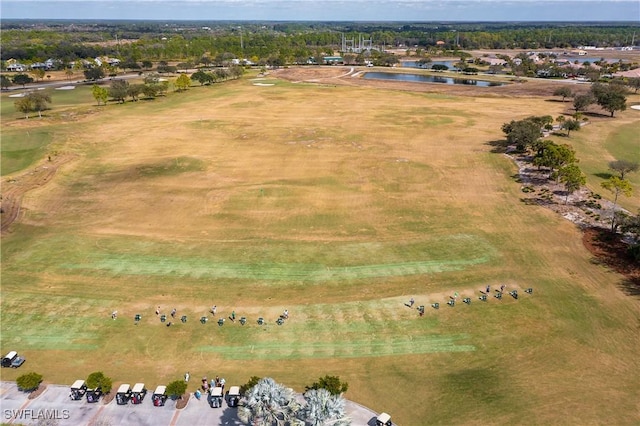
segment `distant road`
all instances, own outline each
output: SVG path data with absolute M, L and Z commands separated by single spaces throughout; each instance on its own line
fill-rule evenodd
M 115 76 L 117 77 L 106 77 L 95 81 L 89 80 L 52 81 L 46 81 L 36 82 L 25 85 L 25 87 L 19 86 L 11 86 L 7 89 L 3 89 L 2 92 L 21 91 L 45 88 L 53 88 L 74 85 L 87 85 L 107 82 L 121 79 L 126 80 L 140 77 L 139 73 L 131 73 Z

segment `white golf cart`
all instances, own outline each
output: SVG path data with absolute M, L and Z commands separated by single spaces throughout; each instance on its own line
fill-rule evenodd
M 228 393 L 227 398 L 227 403 L 229 407 L 237 407 L 240 400 L 240 387 L 238 386 L 231 386 Z
M 377 416 L 376 421 L 376 426 L 393 426 L 390 415 L 384 412 Z
M 71 386 L 69 396 L 71 400 L 81 400 L 85 394 L 87 390 L 87 387 L 84 380 L 76 380 Z
M 211 408 L 219 408 L 222 406 L 223 396 L 223 388 L 219 386 L 210 389 L 209 398 L 209 402 L 211 406 Z
M 152 397 L 152 401 L 154 406 L 164 406 L 167 398 L 166 391 L 166 386 L 162 385 L 158 385 L 160 386 L 157 386 L 153 393 Z
M 146 395 L 147 391 L 147 389 L 145 388 L 143 383 L 136 383 L 132 389 L 131 400 L 132 404 L 138 404 L 142 403 L 143 400 Z
M 116 395 L 116 401 L 118 405 L 127 405 L 131 397 L 131 388 L 129 384 L 122 384 L 118 389 Z

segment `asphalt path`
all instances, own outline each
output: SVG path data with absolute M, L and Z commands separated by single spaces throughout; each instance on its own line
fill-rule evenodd
M 176 402 L 168 399 L 163 407 L 155 407 L 150 400 L 153 389 L 150 389 L 141 404 L 118 405 L 114 399 L 105 405 L 102 401 L 95 403 L 88 403 L 85 399 L 74 401 L 69 399 L 69 386 L 48 385 L 43 393 L 32 400 L 28 399 L 28 394 L 19 390 L 14 382 L 1 381 L 0 386 L 0 411 L 2 416 L 0 423 L 28 425 L 35 425 L 42 419 L 54 419 L 57 426 L 160 426 L 245 425 L 237 418 L 237 408 L 229 407 L 225 402 L 221 408 L 211 408 L 204 394 L 199 401 L 191 393 L 186 408 L 176 410 Z M 374 426 L 377 413 L 356 403 L 347 400 L 346 411 L 354 426 Z M 297 396 L 302 400 L 302 395 Z
M 54 88 L 67 86 L 90 85 L 101 83 L 107 83 L 113 80 L 126 80 L 142 77 L 137 73 L 129 73 L 116 76 L 117 77 L 107 77 L 96 80 L 68 80 L 62 81 L 58 80 L 54 81 L 41 81 L 27 84 L 24 88 L 22 85 L 14 85 L 2 90 L 2 93 L 15 92 L 25 92 L 36 89 L 50 88 Z

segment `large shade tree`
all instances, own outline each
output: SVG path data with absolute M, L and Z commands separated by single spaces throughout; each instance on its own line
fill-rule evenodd
M 24 88 L 26 84 L 28 84 L 33 83 L 34 79 L 28 75 L 26 74 L 16 74 L 12 79 L 13 83 L 20 85 Z
M 573 93 L 571 87 L 567 86 L 563 86 L 556 89 L 553 94 L 554 96 L 558 96 L 562 97 L 562 102 L 565 102 L 565 99 L 573 96 Z
M 258 381 L 255 386 L 248 390 L 243 400 L 243 404 L 238 411 L 238 415 L 241 420 L 247 423 L 257 426 L 264 426 L 296 424 L 296 415 L 300 407 L 294 391 L 276 382 L 271 378 L 263 378 Z
M 591 94 L 587 93 L 588 94 L 582 94 L 574 96 L 573 106 L 577 114 L 579 112 L 584 112 L 589 106 L 595 102 L 594 98 Z
M 507 142 L 511 145 L 516 145 L 516 148 L 520 151 L 526 150 L 535 145 L 535 144 L 542 135 L 541 126 L 537 123 L 529 119 L 517 121 L 512 121 L 509 123 L 505 123 L 502 127 L 503 132 L 507 135 Z
M 638 162 L 627 160 L 617 160 L 609 162 L 609 168 L 613 171 L 617 172 L 620 178 L 624 179 L 626 174 L 638 171 L 640 169 L 640 165 Z
M 114 80 L 111 85 L 108 91 L 109 92 L 109 96 L 115 100 L 119 103 L 124 103 L 126 100 L 127 95 L 128 97 L 129 84 L 126 80 Z
M 28 118 L 30 112 L 38 112 L 39 117 L 43 117 L 42 116 L 41 112 L 46 109 L 49 103 L 51 103 L 51 98 L 49 94 L 42 92 L 31 92 L 15 101 L 14 104 L 17 110 L 25 114 L 25 118 Z
M 597 104 L 610 113 L 613 118 L 615 111 L 624 111 L 626 108 L 626 100 L 627 90 L 625 86 L 621 84 L 605 84 L 597 83 L 592 86 L 591 91 L 595 99 Z

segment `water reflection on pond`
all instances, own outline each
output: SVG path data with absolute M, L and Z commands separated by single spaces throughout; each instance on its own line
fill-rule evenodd
M 469 85 L 481 87 L 503 86 L 503 83 L 480 80 L 463 77 L 453 77 L 399 73 L 383 72 L 368 72 L 364 74 L 364 79 L 376 79 L 400 81 L 417 82 L 431 83 L 452 84 Z

